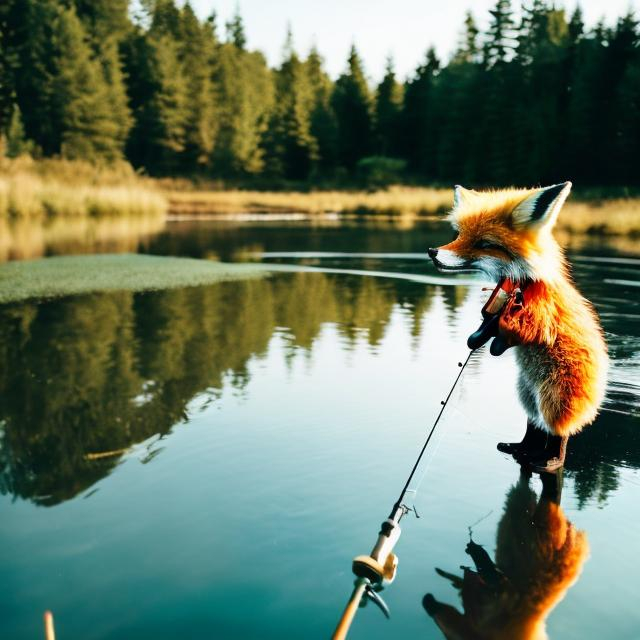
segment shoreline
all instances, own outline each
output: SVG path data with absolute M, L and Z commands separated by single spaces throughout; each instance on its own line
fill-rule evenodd
M 417 221 L 441 221 L 452 206 L 452 188 L 399 185 L 373 190 L 259 191 L 238 189 L 214 190 L 189 188 L 189 182 L 177 187 L 177 179 L 159 179 L 139 175 L 126 163 L 101 166 L 80 161 L 54 160 L 36 160 L 26 156 L 11 160 L 0 160 L 0 222 L 5 225 L 26 221 L 48 225 L 58 221 L 70 222 L 87 220 L 155 218 L 158 224 L 177 221 L 222 220 L 237 222 L 288 221 L 292 222 L 335 223 L 345 220 L 376 220 L 409 227 Z M 600 189 L 590 188 L 575 191 L 563 208 L 556 227 L 559 232 L 594 236 L 640 237 L 640 196 L 631 196 L 619 188 Z
M 168 203 L 167 222 L 208 220 L 244 222 L 249 221 L 312 221 L 369 220 L 394 221 L 407 226 L 419 221 L 441 221 L 452 204 L 451 190 L 428 188 L 395 186 L 389 189 L 371 192 L 357 191 L 286 192 L 229 190 L 221 191 L 165 191 Z M 557 228 L 560 232 L 592 236 L 617 236 L 640 237 L 640 197 L 580 199 L 579 195 L 566 203 L 559 217 Z

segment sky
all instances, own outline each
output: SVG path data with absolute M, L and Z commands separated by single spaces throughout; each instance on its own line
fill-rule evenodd
M 402 79 L 412 73 L 422 59 L 428 46 L 433 45 L 440 56 L 446 59 L 456 47 L 466 10 L 470 8 L 482 28 L 488 23 L 488 9 L 494 6 L 494 0 L 189 0 L 199 16 L 206 17 L 215 9 L 220 34 L 224 33 L 224 24 L 238 7 L 245 23 L 249 48 L 261 50 L 266 55 L 270 66 L 277 66 L 281 60 L 287 24 L 291 23 L 296 49 L 305 55 L 314 42 L 325 59 L 327 70 L 334 79 L 343 71 L 351 44 L 355 43 L 364 61 L 367 75 L 376 82 L 382 77 L 388 55 L 393 54 L 397 73 Z M 587 25 L 592 25 L 603 15 L 608 23 L 612 23 L 630 7 L 640 9 L 640 0 L 580 0 Z M 555 3 L 565 7 L 570 13 L 575 8 L 576 0 Z

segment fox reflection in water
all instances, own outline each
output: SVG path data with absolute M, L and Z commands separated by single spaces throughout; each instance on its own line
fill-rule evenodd
M 464 566 L 463 578 L 436 568 L 438 574 L 448 579 L 461 593 L 463 614 L 450 605 L 439 602 L 430 594 L 424 595 L 423 606 L 448 640 L 543 640 L 547 638 L 545 619 L 578 578 L 589 551 L 586 534 L 577 530 L 567 519 L 560 505 L 562 478 L 558 473 L 541 473 L 543 487 L 539 500 L 529 484 L 530 476 L 522 471 L 519 481 L 512 487 L 507 495 L 504 512 L 497 529 L 495 563 L 483 547 L 471 540 L 465 549 L 474 562 L 475 570 Z

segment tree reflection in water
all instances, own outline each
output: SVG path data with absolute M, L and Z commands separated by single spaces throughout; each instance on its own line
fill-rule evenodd
M 431 287 L 405 285 L 368 278 L 337 278 L 322 274 L 301 273 L 284 276 L 143 294 L 127 292 L 94 294 L 41 303 L 28 303 L 0 306 L 0 354 L 4 364 L 0 376 L 0 491 L 49 507 L 74 497 L 111 472 L 129 446 L 168 432 L 187 418 L 187 406 L 196 394 L 205 392 L 215 396 L 226 384 L 240 389 L 248 383 L 248 360 L 265 354 L 274 331 L 285 328 L 292 348 L 310 349 L 325 323 L 335 323 L 348 346 L 365 333 L 371 346 L 380 342 L 397 301 L 412 312 L 416 328 L 436 291 Z
M 434 297 L 441 299 L 452 327 L 468 292 L 466 287 L 434 287 L 398 280 L 298 272 L 265 279 L 140 294 L 128 292 L 94 294 L 41 303 L 31 302 L 0 306 L 0 356 L 4 365 L 0 371 L 0 492 L 49 506 L 76 496 L 110 473 L 130 446 L 170 432 L 174 425 L 186 421 L 189 402 L 203 392 L 215 398 L 226 385 L 241 389 L 248 383 L 250 359 L 265 356 L 274 332 L 288 336 L 288 358 L 301 348 L 311 354 L 316 339 L 327 322 L 335 325 L 343 339 L 341 349 L 349 349 L 363 337 L 374 347 L 381 341 L 394 311 L 400 309 L 408 319 L 411 338 L 417 340 L 426 330 Z M 607 411 L 573 443 L 566 470 L 574 479 L 580 506 L 592 499 L 603 501 L 619 486 L 619 465 L 640 468 L 639 435 L 632 410 L 626 411 L 623 389 L 610 397 L 615 414 Z M 618 336 L 608 336 L 614 362 L 624 358 L 626 324 Z

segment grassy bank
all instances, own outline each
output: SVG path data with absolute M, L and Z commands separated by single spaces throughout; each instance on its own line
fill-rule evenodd
M 370 191 L 348 191 L 276 192 L 235 190 L 221 191 L 169 191 L 167 194 L 170 206 L 170 213 L 179 215 L 257 213 L 276 213 L 293 212 L 313 215 L 331 213 L 366 215 L 383 215 L 397 217 L 424 217 L 444 212 L 451 204 L 451 190 L 446 189 L 403 187 L 391 187 L 386 190 Z
M 174 179 L 154 180 L 139 176 L 126 162 L 101 167 L 84 162 L 53 159 L 35 161 L 27 156 L 14 159 L 0 159 L 0 222 L 31 221 L 123 219 L 146 218 L 145 228 L 155 228 L 153 220 L 162 220 L 167 212 L 180 216 L 233 216 L 238 214 L 299 213 L 314 216 L 333 214 L 386 218 L 410 226 L 415 220 L 443 215 L 452 203 L 452 190 L 448 188 L 397 186 L 375 191 L 331 190 L 305 191 L 209 190 L 195 188 L 192 182 Z M 593 190 L 574 194 L 565 206 L 558 222 L 558 229 L 564 233 L 619 236 L 624 235 L 640 235 L 640 197 L 619 197 L 621 190 Z M 109 228 L 119 226 L 110 223 Z M 26 254 L 38 255 L 37 251 Z
M 0 159 L 0 218 L 25 218 L 40 219 L 56 217 L 95 217 L 119 215 L 126 216 L 163 216 L 167 209 L 167 200 L 151 181 L 140 178 L 127 163 L 101 167 L 78 161 L 50 160 L 35 161 L 28 157 L 21 157 L 13 160 Z
M 293 212 L 314 215 L 333 213 L 346 215 L 385 216 L 403 219 L 407 222 L 422 218 L 441 215 L 452 205 L 452 189 L 445 189 L 395 186 L 388 189 L 373 192 L 361 191 L 273 192 L 233 190 L 223 191 L 167 191 L 170 213 L 174 215 L 230 215 L 248 213 L 276 213 Z M 558 229 L 568 233 L 612 235 L 640 235 L 640 198 L 603 198 L 577 194 L 565 206 L 558 222 Z

